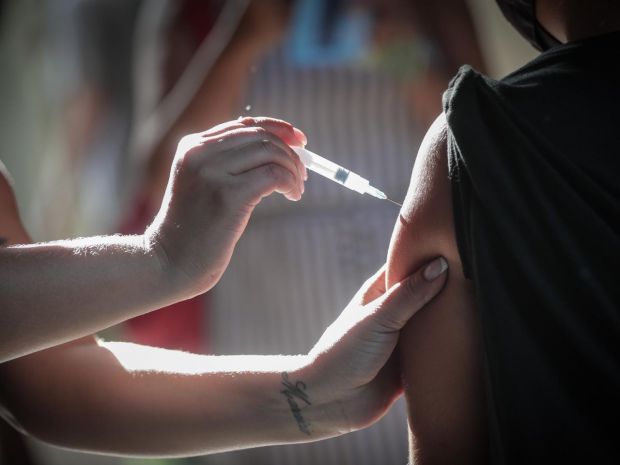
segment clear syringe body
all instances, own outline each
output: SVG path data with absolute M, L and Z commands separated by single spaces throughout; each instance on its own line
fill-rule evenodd
M 384 193 L 370 185 L 368 180 L 345 168 L 307 149 L 298 147 L 292 147 L 293 151 L 299 156 L 301 161 L 308 169 L 344 186 L 361 194 L 368 194 L 381 199 L 388 199 Z

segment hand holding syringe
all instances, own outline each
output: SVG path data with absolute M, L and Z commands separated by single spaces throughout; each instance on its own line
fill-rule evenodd
M 309 169 L 329 179 L 361 194 L 368 194 L 377 198 L 387 200 L 401 207 L 402 205 L 388 198 L 385 193 L 370 185 L 368 180 L 318 155 L 304 148 L 296 147 L 291 147 L 293 151 L 297 154 L 304 165 Z

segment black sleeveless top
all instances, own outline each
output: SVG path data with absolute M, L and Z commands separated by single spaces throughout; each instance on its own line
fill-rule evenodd
M 458 243 L 465 274 L 474 281 L 485 350 L 491 462 L 495 464 L 620 463 L 620 109 L 620 33 L 615 33 L 555 47 L 500 81 L 490 80 L 468 67 L 462 67 L 443 97 L 448 124 L 448 151 Z

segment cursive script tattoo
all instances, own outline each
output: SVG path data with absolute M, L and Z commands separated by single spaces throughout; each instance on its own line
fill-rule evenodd
M 307 389 L 306 384 L 302 381 L 298 381 L 293 384 L 289 379 L 288 373 L 284 372 L 282 374 L 282 384 L 285 388 L 281 392 L 286 398 L 292 413 L 297 423 L 299 430 L 307 435 L 311 435 L 310 426 L 309 422 L 306 421 L 303 416 L 297 400 L 303 401 L 307 405 L 312 405 L 305 390 Z

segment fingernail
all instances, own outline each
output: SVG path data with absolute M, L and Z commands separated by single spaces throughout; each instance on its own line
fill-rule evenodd
M 424 278 L 428 281 L 432 281 L 438 277 L 448 269 L 448 263 L 443 257 L 439 257 L 431 262 L 424 270 L 423 274 Z
M 304 146 L 307 144 L 307 139 L 304 133 L 300 130 L 294 127 L 293 130 L 295 135 L 298 140 L 302 141 Z

